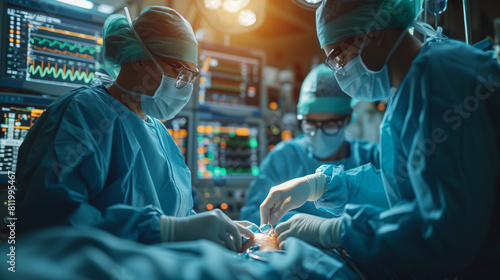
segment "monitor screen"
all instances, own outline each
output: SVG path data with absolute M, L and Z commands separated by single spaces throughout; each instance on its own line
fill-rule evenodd
M 202 44 L 200 48 L 199 60 L 200 74 L 198 86 L 198 101 L 200 105 L 229 105 L 233 106 L 238 105 L 252 107 L 259 110 L 260 103 L 261 87 L 262 57 L 256 54 L 248 53 L 226 48 L 207 47 L 207 44 Z
M 206 120 L 200 119 L 197 128 L 197 171 L 198 179 L 202 179 L 233 178 L 248 179 L 259 174 L 259 136 L 258 138 L 259 127 L 259 123 L 253 123 L 225 120 Z
M 46 107 L 52 103 L 54 99 L 11 94 L 2 94 L 0 96 L 0 108 L 1 112 L 0 119 L 0 184 L 6 184 L 8 180 L 7 175 L 9 171 L 16 172 L 17 157 L 19 148 L 26 136 L 29 130 L 44 111 Z
M 73 88 L 89 84 L 95 76 L 95 72 L 102 68 L 102 24 L 72 17 L 63 9 L 56 6 L 50 10 L 28 8 L 9 3 L 4 7 L 1 33 L 5 36 L 2 41 L 1 52 L 1 86 L 52 95 L 59 95 Z M 82 18 L 85 18 L 85 14 L 81 12 Z
M 189 120 L 189 116 L 178 115 L 170 120 L 162 121 L 170 134 L 179 148 L 182 155 L 187 165 L 188 162 L 188 142 Z

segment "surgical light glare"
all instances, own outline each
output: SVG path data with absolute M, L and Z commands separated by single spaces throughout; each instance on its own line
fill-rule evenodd
M 80 7 L 87 9 L 91 9 L 94 7 L 94 3 L 90 1 L 86 0 L 57 0 L 57 1 L 72 5 Z
M 97 7 L 97 9 L 98 11 L 106 14 L 110 14 L 114 12 L 114 7 L 110 5 L 106 4 L 99 4 Z
M 238 23 L 243 26 L 247 27 L 252 25 L 256 23 L 256 13 L 251 10 L 243 10 L 239 13 L 238 18 Z
M 218 64 L 218 59 L 214 58 L 209 61 L 209 65 L 212 67 L 217 67 L 219 63 Z
M 215 10 L 219 9 L 222 5 L 222 0 L 204 0 L 205 9 L 206 7 L 209 10 Z
M 224 10 L 230 13 L 235 13 L 237 12 L 248 5 L 250 1 L 251 0 L 225 0 L 222 6 Z
M 310 4 L 317 4 L 321 2 L 323 0 L 306 0 L 304 1 Z

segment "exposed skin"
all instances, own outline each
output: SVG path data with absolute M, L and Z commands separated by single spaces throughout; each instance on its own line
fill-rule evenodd
M 361 56 L 364 63 L 370 70 L 377 71 L 383 67 L 386 59 L 390 51 L 401 34 L 406 31 L 402 29 L 387 29 L 368 33 L 368 36 L 365 42 Z M 387 63 L 391 86 L 397 88 L 408 72 L 413 60 L 417 55 L 423 45 L 419 40 L 407 33 L 390 58 Z M 350 45 L 345 51 L 347 55 L 346 63 L 358 55 L 360 46 L 365 34 L 358 34 L 354 44 Z M 343 43 L 343 41 L 329 44 L 323 48 L 327 56 L 330 51 Z
M 352 110 L 351 113 L 347 114 L 329 113 L 310 113 L 304 116 L 304 120 L 317 121 L 321 121 L 333 119 L 341 119 L 346 118 L 344 125 L 345 127 L 350 122 L 352 114 Z M 338 151 L 330 156 L 330 157 L 322 159 L 318 159 L 321 161 L 336 161 L 345 158 L 345 141 L 344 141 Z
M 152 60 L 146 60 L 142 61 L 134 61 L 123 64 L 120 72 L 116 80 L 119 85 L 128 90 L 142 94 L 153 96 L 156 90 L 161 83 L 162 75 L 160 71 Z M 140 116 L 142 119 L 146 120 L 146 115 L 142 110 L 140 98 L 121 91 L 114 83 L 107 88 L 111 95 L 112 96 L 123 104 L 129 109 Z M 178 74 L 176 69 L 166 63 L 159 57 L 155 57 L 166 75 L 173 78 L 176 78 Z M 174 60 L 188 69 L 196 69 L 196 65 L 194 63 L 178 60 Z

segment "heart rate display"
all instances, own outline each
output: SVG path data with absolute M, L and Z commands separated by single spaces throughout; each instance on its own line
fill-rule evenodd
M 31 81 L 38 81 L 48 83 L 69 83 L 67 82 L 76 83 L 87 84 L 95 78 L 95 65 L 87 63 L 83 61 L 71 61 L 59 59 L 49 58 L 39 60 L 31 59 L 28 73 L 26 80 Z
M 9 38 L 7 43 L 6 56 L 5 76 L 11 79 L 16 79 L 37 84 L 41 83 L 50 85 L 76 87 L 89 84 L 95 77 L 95 73 L 101 69 L 103 41 L 101 25 L 82 22 L 56 14 L 49 15 L 33 10 L 13 6 L 7 8 L 8 34 Z
M 259 108 L 260 100 L 262 57 L 257 54 L 253 54 L 242 50 L 232 49 L 223 49 L 217 46 L 213 46 L 209 44 L 200 44 L 200 76 L 198 84 L 198 101 L 200 105 L 211 106 L 217 105 L 228 106 L 241 106 L 254 109 Z
M 241 178 L 255 176 L 259 175 L 258 146 L 258 124 L 248 124 L 236 122 L 200 120 L 197 128 L 198 136 L 197 140 L 198 144 L 197 153 L 198 178 L 203 179 L 207 179 L 221 177 L 234 177 Z
M 7 182 L 7 171 L 15 172 L 16 168 L 18 152 L 19 148 L 26 137 L 28 132 L 42 114 L 47 106 L 54 100 L 34 97 L 25 97 L 18 95 L 12 95 L 0 94 L 0 184 Z
M 30 43 L 34 46 L 34 50 L 47 51 L 66 55 L 70 55 L 90 59 L 95 59 L 95 54 L 101 52 L 101 47 L 99 46 L 97 47 L 87 46 L 80 44 L 76 44 L 43 38 L 38 37 L 34 36 L 35 37 L 30 38 Z M 55 45 L 59 48 L 53 50 L 50 48 L 54 48 Z
M 188 154 L 188 142 L 189 118 L 186 116 L 177 115 L 177 116 L 170 120 L 162 121 L 166 127 L 170 135 L 171 135 L 179 149 L 184 159 L 187 164 Z

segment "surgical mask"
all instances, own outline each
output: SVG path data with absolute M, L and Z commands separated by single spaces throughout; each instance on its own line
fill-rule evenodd
M 193 83 L 188 83 L 180 88 L 176 88 L 177 79 L 165 75 L 162 68 L 143 42 L 134 29 L 127 9 L 126 12 L 130 27 L 136 38 L 143 48 L 144 50 L 155 64 L 162 74 L 162 79 L 160 84 L 156 90 L 153 96 L 151 96 L 134 92 L 125 89 L 115 81 L 114 83 L 118 88 L 124 92 L 134 96 L 139 96 L 141 100 L 141 106 L 144 113 L 152 117 L 162 120 L 169 120 L 176 116 L 182 108 L 187 104 L 191 96 L 193 89 Z
M 390 58 L 406 34 L 406 29 L 400 36 L 390 51 L 381 70 L 375 71 L 368 69 L 361 58 L 361 54 L 367 35 L 364 37 L 363 42 L 360 48 L 358 56 L 347 63 L 344 68 L 344 73 L 336 72 L 335 75 L 341 88 L 345 93 L 358 100 L 363 101 L 376 101 L 384 99 L 390 96 L 390 81 L 387 66 L 387 62 Z
M 152 117 L 162 120 L 169 120 L 175 117 L 179 112 L 187 103 L 190 99 L 193 88 L 193 84 L 189 84 L 179 89 L 175 87 L 177 79 L 163 75 L 162 81 L 155 92 L 153 96 L 142 94 L 127 90 L 121 86 L 115 81 L 114 83 L 121 91 L 134 96 L 139 96 L 141 100 L 141 106 L 144 113 Z
M 311 149 L 314 156 L 319 159 L 324 159 L 328 158 L 334 154 L 339 151 L 344 141 L 345 135 L 345 128 L 341 128 L 335 136 L 329 136 L 324 133 L 321 129 L 318 129 L 315 135 L 311 136 L 305 133 L 306 140 L 309 144 L 310 149 Z M 336 133 L 337 129 L 329 130 L 327 131 L 332 134 Z

